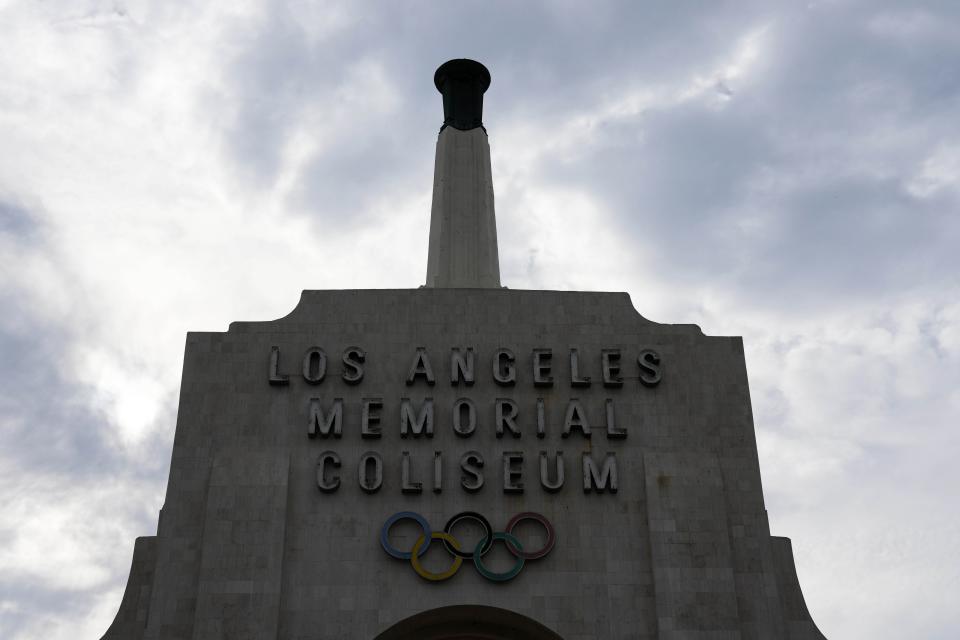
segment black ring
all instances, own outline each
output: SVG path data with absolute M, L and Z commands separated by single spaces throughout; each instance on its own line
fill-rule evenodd
M 493 543 L 493 530 L 488 520 L 480 513 L 469 511 L 465 511 L 454 515 L 447 522 L 444 528 L 444 532 L 452 535 L 452 528 L 460 521 L 466 519 L 472 519 L 480 523 L 484 530 L 484 537 L 481 541 L 480 555 L 484 555 L 489 551 Z M 442 540 L 443 544 L 447 551 L 456 556 L 467 559 L 474 558 L 474 550 L 469 550 L 463 551 L 455 549 L 447 540 Z

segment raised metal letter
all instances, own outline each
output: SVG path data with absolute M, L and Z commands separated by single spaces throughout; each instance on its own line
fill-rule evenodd
M 361 438 L 381 438 L 380 416 L 379 412 L 383 405 L 382 398 L 363 398 L 362 402 L 361 421 Z
M 601 354 L 603 381 L 605 387 L 622 387 L 623 381 L 620 371 L 620 359 L 621 355 L 619 349 L 602 349 Z
M 342 354 L 342 362 L 344 366 L 342 374 L 342 379 L 348 384 L 354 385 L 360 383 L 364 375 L 363 363 L 365 362 L 365 353 L 362 348 L 355 346 L 350 346 L 345 349 Z
M 425 433 L 428 438 L 432 438 L 434 433 L 434 423 L 433 398 L 426 398 L 421 406 L 419 413 L 415 413 L 409 399 L 404 397 L 401 401 L 400 430 L 400 434 L 402 438 L 406 438 L 410 432 L 415 438 Z
M 328 493 L 336 491 L 340 484 L 340 480 L 339 475 L 334 474 L 327 480 L 325 471 L 327 461 L 335 469 L 340 468 L 341 464 L 341 460 L 337 453 L 330 451 L 324 451 L 319 457 L 317 462 L 316 477 L 317 486 L 321 492 Z
M 411 481 L 410 476 L 410 455 L 408 451 L 402 451 L 402 459 L 401 461 L 402 473 L 401 492 L 407 494 L 417 494 L 422 492 L 422 483 L 417 481 Z
M 502 438 L 505 428 L 509 429 L 513 438 L 521 438 L 521 433 L 515 421 L 518 414 L 518 408 L 515 402 L 509 399 L 499 398 L 495 400 L 495 425 L 497 438 Z
M 467 491 L 473 493 L 478 491 L 483 487 L 484 481 L 483 475 L 481 470 L 484 465 L 483 457 L 479 452 L 473 451 L 468 451 L 461 457 L 460 466 L 462 472 L 461 477 L 461 485 Z
M 475 381 L 475 362 L 474 351 L 472 347 L 467 347 L 465 356 L 459 348 L 451 348 L 451 367 L 450 378 L 452 386 L 457 386 L 462 378 L 465 385 L 472 386 Z
M 655 351 L 651 349 L 647 349 L 640 352 L 638 359 L 638 363 L 641 369 L 640 380 L 643 385 L 649 387 L 654 387 L 661 381 L 662 377 L 661 359 L 659 354 Z
M 367 493 L 373 493 L 379 490 L 382 484 L 382 480 L 383 466 L 381 457 L 376 452 L 368 451 L 360 456 L 358 468 L 358 477 L 360 486 L 363 491 Z M 373 462 L 373 474 L 372 479 L 368 474 L 370 462 Z
M 584 410 L 578 399 L 574 398 L 569 401 L 566 412 L 562 434 L 563 439 L 569 437 L 573 428 L 579 428 L 586 438 L 591 438 L 591 429 Z
M 613 399 L 608 398 L 606 401 L 606 417 L 607 439 L 623 439 L 627 437 L 627 432 L 626 428 L 619 428 L 616 426 L 615 409 Z
M 580 362 L 578 348 L 570 348 L 570 355 L 571 387 L 589 387 L 591 383 L 591 379 L 589 375 L 583 376 L 580 375 Z
M 318 384 L 323 381 L 326 372 L 327 358 L 325 353 L 321 347 L 312 347 L 306 351 L 303 361 L 302 371 L 305 381 L 310 384 Z
M 553 378 L 551 374 L 552 362 L 552 349 L 537 348 L 532 350 L 533 376 L 534 385 L 538 387 L 549 387 L 553 385 Z
M 269 359 L 268 380 L 270 385 L 280 386 L 289 384 L 289 376 L 285 374 L 279 374 L 279 367 L 280 351 L 278 346 L 272 346 Z
M 595 463 L 589 453 L 584 452 L 582 456 L 583 478 L 583 488 L 585 493 L 591 492 L 602 493 L 605 489 L 611 493 L 617 493 L 618 487 L 618 477 L 615 452 L 607 452 L 602 469 L 598 471 Z
M 493 376 L 496 383 L 502 386 L 513 386 L 516 382 L 515 354 L 509 349 L 503 348 L 496 351 L 493 362 Z
M 435 384 L 435 379 L 428 356 L 424 347 L 417 347 L 416 353 L 408 373 L 406 381 L 406 385 L 413 385 L 418 376 L 422 376 L 427 383 L 431 386 Z
M 335 438 L 340 438 L 342 434 L 342 406 L 343 402 L 342 398 L 335 398 L 329 413 L 325 414 L 319 398 L 310 398 L 308 430 L 307 434 L 309 438 L 315 438 L 319 435 L 325 438 L 332 434 Z
M 537 427 L 536 433 L 537 437 L 541 439 L 545 437 L 545 415 L 544 398 L 537 398 L 536 403 Z
M 477 419 L 475 404 L 468 398 L 460 398 L 453 403 L 452 419 L 453 429 L 456 434 L 461 437 L 469 437 L 475 431 Z M 466 425 L 463 424 L 463 413 L 466 409 L 467 421 Z
M 565 479 L 565 472 L 562 451 L 557 450 L 555 460 L 555 480 L 551 482 L 549 471 L 549 463 L 546 451 L 541 451 L 539 456 L 540 466 L 540 479 L 542 487 L 547 491 L 553 493 L 558 492 L 563 486 Z
M 523 457 L 523 452 L 513 451 L 503 452 L 503 492 L 508 494 L 523 493 L 522 470 Z

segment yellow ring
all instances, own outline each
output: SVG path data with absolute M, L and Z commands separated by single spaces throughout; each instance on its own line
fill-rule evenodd
M 434 581 L 442 581 L 450 578 L 458 571 L 463 561 L 461 557 L 455 555 L 453 564 L 445 571 L 438 573 L 431 572 L 424 569 L 421 564 L 418 555 L 420 549 L 426 541 L 425 535 L 421 534 L 412 548 L 410 561 L 414 569 L 418 575 L 427 580 Z M 444 540 L 452 545 L 458 551 L 461 549 L 459 543 L 451 534 L 444 532 L 432 532 L 431 538 L 434 539 Z

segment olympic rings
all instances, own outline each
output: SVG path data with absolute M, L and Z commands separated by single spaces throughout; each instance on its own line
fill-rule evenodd
M 466 511 L 457 514 L 448 520 L 444 528 L 444 533 L 451 534 L 453 527 L 462 520 L 471 519 L 480 523 L 484 530 L 483 547 L 481 551 L 481 555 L 486 554 L 492 546 L 493 540 L 493 530 L 488 520 L 482 515 L 476 512 Z M 468 559 L 474 557 L 474 551 L 469 551 L 465 552 L 460 550 L 458 544 L 456 549 L 445 538 L 443 543 L 448 552 L 458 557 Z
M 542 558 L 552 550 L 556 541 L 556 531 L 547 518 L 540 514 L 532 512 L 522 512 L 510 519 L 504 531 L 494 532 L 488 520 L 478 512 L 466 511 L 456 514 L 447 521 L 443 531 L 432 531 L 430 525 L 421 514 L 405 511 L 392 515 L 385 521 L 380 533 L 380 543 L 387 554 L 394 558 L 410 561 L 415 572 L 424 579 L 435 582 L 447 580 L 457 573 L 465 559 L 472 559 L 477 570 L 483 577 L 495 582 L 503 582 L 511 580 L 519 574 L 527 561 Z M 387 538 L 393 524 L 406 519 L 412 520 L 418 524 L 423 532 L 417 539 L 410 551 L 402 551 L 392 546 Z M 534 520 L 544 527 L 547 537 L 542 548 L 531 551 L 524 551 L 522 544 L 513 534 L 513 530 L 523 520 Z M 444 547 L 454 558 L 452 564 L 444 571 L 432 572 L 425 569 L 420 560 L 434 539 L 441 541 Z M 452 533 L 453 528 L 462 520 L 473 520 L 480 524 L 485 533 L 477 543 L 472 551 L 463 550 L 459 542 Z M 508 571 L 494 572 L 484 564 L 483 557 L 498 540 L 503 542 L 507 551 L 517 559 Z
M 419 560 L 420 555 L 419 550 L 426 540 L 425 536 L 421 535 L 414 545 L 411 551 L 411 563 L 417 574 L 426 579 L 432 581 L 443 581 L 453 576 L 459 569 L 463 561 L 463 557 L 455 556 L 452 564 L 446 571 L 438 573 L 430 572 L 423 568 Z M 449 533 L 443 532 L 433 532 L 430 536 L 434 539 L 439 539 L 443 541 L 445 548 L 451 545 L 455 552 L 460 550 L 460 544 Z
M 395 558 L 406 560 L 411 559 L 412 552 L 405 552 L 395 549 L 389 542 L 388 537 L 389 529 L 397 522 L 404 519 L 410 519 L 416 521 L 421 527 L 424 533 L 423 539 L 427 542 L 421 547 L 417 547 L 418 551 L 418 556 L 422 556 L 427 550 L 433 537 L 431 531 L 429 524 L 423 516 L 414 512 L 398 512 L 389 518 L 384 524 L 381 531 L 380 541 L 383 548 L 389 555 Z
M 531 512 L 524 512 L 514 516 L 508 523 L 506 527 L 506 533 L 511 534 L 518 523 L 524 520 L 533 520 L 538 522 L 545 528 L 547 535 L 546 541 L 541 549 L 536 551 L 525 552 L 518 546 L 515 551 L 511 551 L 516 556 L 527 560 L 538 559 L 543 557 L 548 554 L 555 544 L 556 538 L 556 533 L 551 523 L 543 516 L 537 513 Z M 508 547 L 513 544 L 508 537 L 507 542 Z
M 477 545 L 473 556 L 475 565 L 477 569 L 483 576 L 492 581 L 501 582 L 510 580 L 520 573 L 525 563 L 525 559 L 513 551 L 513 548 L 518 549 L 522 554 L 522 546 L 518 540 L 511 534 L 504 532 L 497 532 L 492 535 L 494 540 L 500 539 L 505 541 L 507 549 L 517 557 L 517 561 L 512 569 L 506 572 L 498 573 L 488 570 L 484 565 L 482 561 L 481 546 L 487 539 L 480 541 Z

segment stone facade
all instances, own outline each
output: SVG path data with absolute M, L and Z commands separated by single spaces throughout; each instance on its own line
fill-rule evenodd
M 435 164 L 435 174 L 426 287 L 500 287 L 499 265 L 489 144 L 486 133 L 480 128 L 462 132 L 451 127 L 443 130 L 438 137 Z
M 444 96 L 445 123 L 438 141 L 426 287 L 416 290 L 306 291 L 290 315 L 271 322 L 233 322 L 228 332 L 188 334 L 169 482 L 156 536 L 137 539 L 128 587 L 107 639 L 411 639 L 415 638 L 799 640 L 822 639 L 803 603 L 788 539 L 771 537 L 764 505 L 742 342 L 739 338 L 706 337 L 697 326 L 657 324 L 638 315 L 626 294 L 505 290 L 500 285 L 489 146 L 481 123 L 483 95 L 491 81 L 480 63 L 455 59 L 438 68 L 434 83 Z
M 568 640 L 592 638 L 821 638 L 803 604 L 787 540 L 771 537 L 765 512 L 741 339 L 704 336 L 697 326 L 655 324 L 638 315 L 626 294 L 478 289 L 422 289 L 418 290 L 307 291 L 292 314 L 273 322 L 237 322 L 225 333 L 188 334 L 179 412 L 169 484 L 157 536 L 138 540 L 130 583 L 116 622 L 104 638 L 373 638 L 412 615 L 450 605 L 479 604 L 523 614 Z M 497 531 L 517 512 L 538 511 L 551 521 L 558 535 L 552 553 L 525 566 L 515 579 L 497 584 L 480 576 L 469 559 L 451 579 L 433 584 L 384 552 L 378 540 L 384 520 L 400 510 L 421 513 L 437 532 L 452 515 L 465 510 L 481 512 Z M 601 463 L 610 452 L 616 456 L 617 491 L 584 491 L 582 456 Z M 433 399 L 433 437 L 401 436 L 401 406 L 405 397 L 415 409 Z M 550 493 L 540 484 L 539 452 L 563 453 L 565 476 L 561 490 Z M 336 398 L 342 399 L 341 437 L 324 436 L 311 417 L 311 398 L 329 412 Z M 382 485 L 372 494 L 361 489 L 358 462 L 366 451 L 382 458 Z M 471 450 L 483 456 L 483 489 L 471 493 L 462 486 L 461 456 Z M 475 356 L 474 384 L 451 383 L 451 352 L 472 347 Z M 455 432 L 453 409 L 459 398 L 469 398 L 476 407 L 476 431 L 465 437 Z M 503 348 L 514 352 L 516 382 L 501 386 L 494 377 L 495 354 Z M 518 438 L 507 428 L 497 434 L 496 399 L 515 401 Z M 362 438 L 363 405 L 380 398 L 379 419 L 380 438 Z M 340 357 L 350 346 L 363 349 L 363 380 L 350 384 L 352 369 Z M 503 481 L 504 452 L 521 452 L 520 479 Z M 590 435 L 579 424 L 562 434 L 572 398 L 581 404 Z M 438 543 L 423 557 L 441 571 L 452 559 Z M 636 361 L 641 352 L 656 352 L 660 380 Z M 326 353 L 325 377 L 313 385 L 303 376 L 318 377 L 319 356 L 307 356 L 312 346 Z M 408 485 L 421 481 L 420 493 L 403 492 L 403 452 L 409 461 Z M 415 536 L 398 526 L 391 542 L 409 549 Z M 539 545 L 542 532 L 533 527 L 522 541 L 528 549 Z M 335 451 L 341 466 L 317 463 L 325 451 Z M 441 488 L 434 491 L 434 462 L 441 451 Z M 607 400 L 615 411 L 614 438 L 608 436 Z M 538 437 L 537 400 L 543 399 L 543 437 Z M 534 385 L 534 354 L 539 354 L 539 377 L 553 382 Z M 417 350 L 425 355 L 434 381 L 431 385 Z M 577 349 L 577 372 L 571 370 L 570 349 Z M 522 481 L 522 493 L 504 491 Z M 550 350 L 549 368 L 540 350 Z

